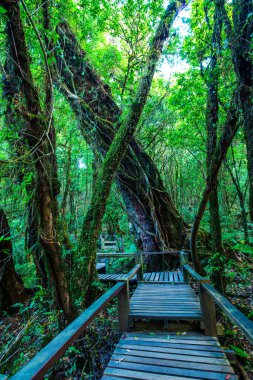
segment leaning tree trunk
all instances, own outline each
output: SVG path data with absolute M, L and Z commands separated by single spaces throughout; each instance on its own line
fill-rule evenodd
M 13 254 L 11 238 L 10 233 L 10 229 L 6 215 L 4 211 L 0 208 L 0 312 L 8 309 L 12 305 L 18 303 L 23 303 L 27 297 L 22 280 L 15 270 L 15 267 L 12 255 Z
M 36 207 L 38 211 L 40 226 L 40 244 L 42 245 L 45 256 L 46 264 L 55 305 L 59 309 L 63 310 L 65 318 L 70 321 L 74 315 L 74 311 L 70 297 L 66 275 L 62 255 L 58 222 L 59 218 L 57 199 L 59 192 L 59 183 L 57 173 L 57 166 L 55 152 L 55 132 L 51 120 L 51 115 L 41 109 L 39 97 L 30 68 L 30 59 L 26 44 L 24 31 L 20 15 L 19 3 L 18 0 L 0 0 L 0 6 L 5 7 L 7 18 L 7 34 L 11 60 L 17 63 L 14 67 L 13 76 L 18 78 L 22 85 L 22 90 L 26 103 L 24 114 L 26 121 L 26 128 L 22 133 L 23 142 L 30 151 L 30 156 L 34 164 L 36 176 L 36 186 L 35 190 L 36 196 Z
M 232 104 L 230 108 L 227 112 L 226 121 L 224 128 L 216 147 L 215 151 L 213 155 L 209 173 L 206 180 L 206 186 L 203 192 L 201 200 L 193 225 L 191 235 L 191 248 L 192 260 L 196 269 L 200 274 L 204 274 L 197 248 L 197 240 L 200 224 L 206 209 L 209 199 L 210 194 L 217 185 L 217 179 L 219 172 L 221 166 L 226 156 L 229 147 L 239 127 L 239 121 L 238 123 L 239 113 L 238 108 L 239 96 L 236 90 L 232 100 Z
M 127 115 L 123 121 L 117 124 L 118 129 L 100 168 L 95 183 L 90 206 L 87 212 L 83 225 L 79 245 L 78 256 L 78 268 L 82 273 L 82 293 L 86 298 L 86 303 L 92 301 L 94 295 L 93 290 L 93 282 L 96 278 L 95 269 L 97 241 L 101 227 L 102 220 L 113 181 L 122 159 L 126 151 L 136 129 L 146 103 L 157 64 L 161 55 L 165 40 L 168 38 L 170 28 L 174 19 L 180 8 L 180 3 L 171 2 L 167 8 L 160 22 L 150 47 L 146 65 L 144 69 L 144 73 L 140 81 L 136 95 L 130 107 Z
M 142 228 L 138 229 L 142 243 L 143 251 L 155 251 L 165 248 L 180 248 L 184 245 L 186 234 L 186 225 L 176 209 L 169 195 L 165 189 L 157 168 L 152 160 L 144 151 L 138 141 L 133 138 L 118 171 L 116 180 L 128 211 L 132 217 Z M 66 97 L 80 121 L 81 132 L 92 148 L 98 150 L 104 157 L 116 133 L 115 127 L 121 115 L 121 111 L 114 101 L 108 86 L 103 83 L 96 72 L 87 61 L 85 54 L 69 27 L 66 23 L 60 23 L 57 28 L 60 48 L 56 53 L 58 73 L 58 85 Z

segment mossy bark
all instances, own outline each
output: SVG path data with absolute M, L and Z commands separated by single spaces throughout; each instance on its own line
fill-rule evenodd
M 0 5 L 5 8 L 8 20 L 7 25 L 8 44 L 10 52 L 10 56 L 16 64 L 14 74 L 22 84 L 22 91 L 25 101 L 25 105 L 23 111 L 23 115 L 26 120 L 26 127 L 22 133 L 22 141 L 27 147 L 34 166 L 36 175 L 35 180 L 36 206 L 39 217 L 39 223 L 40 243 L 43 249 L 55 306 L 63 311 L 65 318 L 69 321 L 74 317 L 74 309 L 71 300 L 62 256 L 59 230 L 59 216 L 57 200 L 57 196 L 59 193 L 59 183 L 57 175 L 57 165 L 55 153 L 55 132 L 49 115 L 41 109 L 39 97 L 30 68 L 30 59 L 26 44 L 24 31 L 20 15 L 19 3 L 18 0 L 1 0 Z
M 211 53 L 210 62 L 206 71 L 207 98 L 206 113 L 207 143 L 207 173 L 210 175 L 212 160 L 217 144 L 217 130 L 219 118 L 219 104 L 218 97 L 220 72 L 218 62 L 218 54 L 221 48 L 221 42 L 222 20 L 220 6 L 216 4 L 214 16 L 214 24 L 211 45 Z M 222 243 L 222 235 L 220 217 L 218 193 L 218 181 L 210 193 L 209 200 L 210 222 L 211 246 L 213 254 L 217 254 L 224 255 L 224 251 Z M 220 260 L 219 270 L 213 274 L 213 279 L 219 289 L 223 294 L 225 289 L 224 272 L 224 265 L 222 265 Z
M 92 196 L 92 199 L 83 224 L 82 231 L 80 239 L 78 257 L 78 269 L 82 268 L 82 279 L 84 283 L 82 287 L 83 291 L 83 297 L 88 297 L 93 294 L 92 287 L 92 282 L 96 276 L 95 272 L 96 252 L 96 246 L 106 205 L 107 200 L 109 196 L 112 184 L 122 159 L 127 150 L 128 146 L 132 139 L 139 121 L 149 93 L 155 69 L 161 55 L 164 43 L 168 36 L 170 27 L 180 8 L 179 3 L 172 2 L 168 7 L 158 27 L 154 38 L 151 44 L 144 73 L 140 81 L 136 95 L 124 120 L 120 120 L 117 125 L 117 132 L 106 154 L 100 169 L 99 169 Z
M 116 175 L 116 181 L 130 215 L 143 228 L 138 232 L 142 242 L 142 249 L 146 251 L 156 251 L 166 248 L 180 248 L 185 244 L 186 230 L 186 224 L 176 209 L 169 195 L 164 186 L 155 163 L 145 152 L 136 138 L 132 139 Z M 57 84 L 68 100 L 80 121 L 81 132 L 93 150 L 97 150 L 105 157 L 116 132 L 116 126 L 121 117 L 121 111 L 113 99 L 109 87 L 103 83 L 99 76 L 87 61 L 85 53 L 67 24 L 62 22 L 57 28 L 60 50 L 56 51 L 58 78 Z
M 244 137 L 245 137 L 247 153 L 247 166 L 249 178 L 249 212 L 251 221 L 253 221 L 253 122 L 253 69 L 252 46 L 253 24 L 253 4 L 252 0 L 237 0 L 233 1 L 233 27 L 226 10 L 224 0 L 215 0 L 222 8 L 222 15 L 226 28 L 226 34 L 232 54 L 233 62 L 238 84 L 238 92 L 240 100 L 238 107 L 242 110 L 243 116 Z

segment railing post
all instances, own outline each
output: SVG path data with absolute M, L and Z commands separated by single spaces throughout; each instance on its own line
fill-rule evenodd
M 136 252 L 135 255 L 135 260 L 136 264 L 141 264 L 141 266 L 138 272 L 137 273 L 137 281 L 142 281 L 143 279 L 143 257 L 142 252 Z
M 124 287 L 121 291 L 118 296 L 118 313 L 119 331 L 121 332 L 128 331 L 129 327 L 129 316 L 130 306 L 129 287 L 129 281 L 127 280 Z
M 183 275 L 186 282 L 189 283 L 190 281 L 190 276 L 188 272 L 184 269 L 184 265 L 187 264 L 188 264 L 189 260 L 188 253 L 184 252 L 185 251 L 180 251 L 180 264 Z
M 210 279 L 204 278 L 201 280 L 199 280 L 199 293 L 201 308 L 203 319 L 204 326 L 205 330 L 205 334 L 206 336 L 210 336 L 217 337 L 216 319 L 216 315 L 215 304 L 212 298 L 205 290 L 202 286 L 202 284 L 208 284 L 210 283 Z

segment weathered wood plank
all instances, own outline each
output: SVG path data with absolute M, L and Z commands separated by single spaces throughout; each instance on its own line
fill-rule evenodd
M 116 347 L 108 366 L 102 379 L 112 376 L 123 378 L 148 380 L 171 379 L 175 380 L 190 379 L 202 379 L 225 380 L 228 375 L 230 380 L 235 380 L 237 377 L 229 363 L 216 338 L 212 338 L 201 335 L 186 334 L 186 337 L 179 337 L 174 334 L 173 338 L 165 339 L 166 334 L 152 332 L 152 337 L 147 333 L 125 333 Z
M 203 357 L 203 359 L 199 359 L 203 362 L 212 363 L 207 359 L 211 357 L 211 360 L 218 359 L 226 360 L 226 357 L 224 353 L 220 351 L 205 351 L 207 350 L 200 351 L 188 349 L 184 349 L 175 347 L 172 348 L 170 347 L 152 346 L 146 345 L 142 345 L 126 344 L 120 341 L 114 352 L 121 352 L 118 350 L 131 350 L 127 352 L 135 353 L 141 355 L 142 351 L 146 357 L 146 352 L 151 352 L 151 355 L 159 355 L 159 357 L 164 358 L 164 355 L 176 355 L 175 359 L 180 360 L 181 355 L 183 360 L 196 361 L 196 355 L 198 358 Z M 188 358 L 187 360 L 186 355 Z
M 154 374 L 143 372 L 139 372 L 128 370 L 124 370 L 116 369 L 118 368 L 107 367 L 105 371 L 105 375 L 115 376 L 126 379 L 130 379 L 149 380 L 189 380 L 189 377 L 185 377 L 171 376 L 159 374 L 160 375 L 156 374 L 154 377 Z M 193 380 L 202 380 L 196 378 Z M 102 380 L 105 378 L 103 377 L 102 376 Z
M 180 361 L 182 360 L 176 361 L 177 360 L 170 361 L 166 359 L 159 359 L 152 357 L 141 357 L 132 355 L 128 353 L 123 355 L 113 353 L 111 361 L 120 362 L 123 360 L 126 362 L 140 363 L 166 367 L 170 367 L 188 369 L 193 369 L 211 372 L 226 373 L 224 374 L 234 373 L 231 367 L 228 362 L 225 364 L 202 363 L 196 362 Z
M 171 349 L 167 348 L 165 352 L 157 352 L 154 348 L 153 352 L 148 346 L 145 352 L 145 347 L 140 348 L 138 349 L 117 347 L 113 353 L 123 355 L 128 355 L 153 358 L 164 359 L 174 361 L 174 360 L 179 361 L 189 362 L 196 363 L 196 360 L 198 363 L 224 365 L 227 365 L 227 360 L 225 356 L 223 357 L 208 356 L 205 351 L 199 351 L 175 349 Z M 132 347 L 130 344 L 128 347 Z
M 123 361 L 119 362 L 110 361 L 108 367 L 109 368 L 115 368 L 123 370 L 130 370 L 138 372 L 139 371 L 141 372 L 165 375 L 169 375 L 193 378 L 220 380 L 224 380 L 224 373 L 213 372 L 209 372 L 198 370 L 194 370 L 181 368 L 167 367 L 157 366 L 139 363 L 131 363 Z

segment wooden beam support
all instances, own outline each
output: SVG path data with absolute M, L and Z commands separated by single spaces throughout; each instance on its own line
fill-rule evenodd
M 129 329 L 129 317 L 130 305 L 129 286 L 129 281 L 126 281 L 125 284 L 126 285 L 118 295 L 118 311 L 119 331 L 121 332 L 128 331 Z
M 186 266 L 189 262 L 189 255 L 188 253 L 184 251 L 180 251 L 180 264 L 181 270 L 183 274 L 185 281 L 185 282 L 189 283 L 190 281 L 190 276 L 188 272 L 184 267 L 185 264 Z
M 142 252 L 136 252 L 135 255 L 135 260 L 136 264 L 140 264 L 141 266 L 138 272 L 137 273 L 137 281 L 142 281 L 143 279 L 143 257 Z
M 210 336 L 217 337 L 216 319 L 216 315 L 215 304 L 212 298 L 206 291 L 202 286 L 202 284 L 210 284 L 210 279 L 206 278 L 202 278 L 204 279 L 199 280 L 199 293 L 201 308 L 203 319 L 204 326 L 205 330 L 205 334 L 206 336 Z

